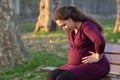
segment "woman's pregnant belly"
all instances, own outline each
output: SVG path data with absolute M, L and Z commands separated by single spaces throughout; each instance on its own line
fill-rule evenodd
M 77 65 L 82 63 L 82 56 L 80 51 L 79 48 L 73 47 L 71 48 L 70 49 L 68 55 L 68 64 L 73 65 Z
M 94 51 L 92 49 L 88 48 L 81 48 L 75 47 L 71 47 L 68 54 L 68 64 L 73 65 L 83 64 L 82 63 L 82 57 L 88 56 L 92 54 L 89 53 L 89 51 Z

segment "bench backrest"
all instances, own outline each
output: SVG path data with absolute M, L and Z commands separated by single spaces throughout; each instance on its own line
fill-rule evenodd
M 107 44 L 105 48 L 105 52 L 108 59 L 110 63 L 111 68 L 110 72 L 111 74 L 115 74 L 120 75 L 120 45 L 111 44 Z

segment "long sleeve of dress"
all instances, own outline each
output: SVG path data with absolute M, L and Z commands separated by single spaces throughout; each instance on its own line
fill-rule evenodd
M 101 32 L 98 30 L 97 25 L 94 24 L 90 22 L 86 22 L 84 25 L 83 30 L 84 34 L 94 43 L 95 49 L 96 52 L 102 54 L 104 52 L 105 44 L 105 40 Z

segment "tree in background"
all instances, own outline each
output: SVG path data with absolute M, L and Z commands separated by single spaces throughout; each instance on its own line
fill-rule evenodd
M 54 11 L 57 5 L 57 0 L 40 0 L 40 2 L 39 7 L 40 5 L 39 9 L 40 13 L 39 12 L 38 20 L 36 24 L 36 28 L 35 28 L 34 32 L 43 31 L 49 32 L 50 31 L 56 29 L 56 25 L 52 18 L 53 14 Z
M 120 0 L 116 0 L 117 6 L 117 13 L 116 22 L 113 33 L 115 33 L 120 32 Z
M 39 9 L 40 13 L 39 12 L 38 20 L 36 24 L 36 27 L 34 32 L 38 32 L 39 30 L 43 30 L 48 31 L 48 27 L 47 29 L 48 24 L 47 24 L 49 20 L 49 2 L 48 1 L 50 0 L 41 0 L 39 5 Z
M 35 28 L 34 32 L 42 31 L 46 31 L 47 32 L 59 29 L 59 26 L 58 28 L 56 24 L 53 20 L 53 16 L 55 9 L 59 7 L 60 6 L 65 5 L 69 5 L 67 4 L 74 6 L 74 0 L 69 0 L 71 1 L 67 0 L 69 1 L 65 0 L 40 0 L 39 9 L 39 13 L 40 11 L 38 18 L 38 20 L 36 24 L 36 28 Z
M 7 68 L 13 68 L 17 66 L 17 64 L 21 64 L 27 61 L 28 61 L 29 57 L 30 57 L 28 53 L 25 49 L 23 43 L 20 38 L 20 35 L 18 34 L 17 27 L 15 27 L 14 12 L 14 2 L 16 1 L 12 0 L 0 0 L 0 71 L 3 70 L 5 70 Z

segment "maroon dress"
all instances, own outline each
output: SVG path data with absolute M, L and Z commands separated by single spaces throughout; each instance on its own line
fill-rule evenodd
M 84 21 L 80 27 L 76 35 L 73 30 L 68 32 L 68 36 L 69 40 L 70 48 L 68 55 L 68 63 L 64 65 L 59 67 L 59 69 L 66 70 L 70 71 L 78 80 L 95 80 L 101 78 L 105 76 L 109 73 L 110 67 L 108 60 L 107 60 L 105 55 L 104 52 L 105 45 L 105 41 L 103 36 L 99 30 L 97 29 L 96 25 L 89 21 Z M 90 51 L 97 52 L 103 54 L 104 54 L 104 55 L 102 59 L 98 62 L 94 63 L 90 63 L 84 64 L 82 63 L 82 59 L 83 57 L 91 55 L 89 52 Z

